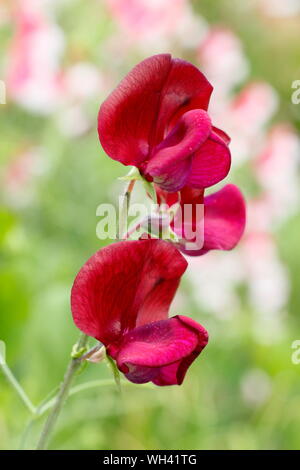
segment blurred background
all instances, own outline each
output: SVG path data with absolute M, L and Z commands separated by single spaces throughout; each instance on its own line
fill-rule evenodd
M 75 275 L 87 258 L 105 243 L 96 238 L 96 207 L 103 202 L 115 203 L 122 184 L 115 179 L 126 173 L 126 168 L 105 156 L 98 142 L 96 124 L 99 105 L 130 68 L 144 58 L 155 53 L 166 52 L 193 62 L 206 74 L 215 88 L 210 108 L 215 123 L 232 137 L 233 168 L 227 180 L 240 186 L 247 199 L 248 223 L 245 235 L 238 248 L 231 252 L 211 252 L 204 257 L 190 258 L 190 266 L 172 307 L 172 313 L 192 316 L 206 327 L 211 335 L 209 345 L 190 369 L 182 387 L 152 388 L 145 386 L 125 386 L 122 400 L 110 385 L 85 391 L 71 397 L 64 409 L 51 444 L 51 449 L 298 449 L 300 444 L 300 366 L 292 361 L 292 343 L 300 338 L 299 151 L 300 104 L 292 104 L 293 82 L 300 79 L 300 0 L 194 0 L 19 0 L 0 2 L 0 78 L 6 85 L 6 104 L 0 104 L 1 135 L 0 144 L 0 339 L 6 342 L 8 364 L 34 402 L 39 403 L 61 380 L 78 332 L 72 322 L 69 304 L 70 289 Z M 29 414 L 0 372 L 0 449 L 18 449 Z M 77 383 L 110 378 L 110 372 L 104 364 L 90 364 L 77 379 Z M 34 448 L 43 422 L 42 418 L 33 425 L 24 446 Z

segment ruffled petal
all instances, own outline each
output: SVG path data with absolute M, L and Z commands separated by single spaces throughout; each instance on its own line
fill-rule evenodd
M 151 151 L 167 134 L 185 112 L 197 108 L 206 110 L 212 90 L 212 86 L 198 69 L 191 64 L 179 59 L 172 59 L 170 54 L 160 54 L 148 58 L 133 68 L 106 100 L 100 108 L 98 119 L 98 133 L 103 148 L 110 157 L 121 162 L 126 165 L 133 165 L 138 166 L 150 156 Z
M 193 110 L 184 114 L 163 142 L 156 147 L 150 160 L 143 170 L 146 176 L 149 177 L 164 190 L 172 192 L 180 190 L 182 188 L 189 177 L 192 165 L 192 159 L 194 154 L 208 138 L 211 132 L 211 122 L 207 113 L 202 110 Z
M 192 64 L 184 60 L 175 58 L 177 59 L 172 59 L 172 63 L 167 80 L 161 94 L 161 102 L 157 121 L 156 132 L 152 144 L 159 144 L 167 134 L 174 126 L 182 115 L 188 111 L 194 109 L 201 109 L 207 111 L 213 87 L 199 69 Z
M 207 332 L 200 324 L 189 318 L 182 316 L 176 316 L 169 319 L 155 322 L 136 328 L 124 336 L 119 350 L 115 356 L 119 369 L 124 373 L 129 380 L 135 383 L 143 383 L 152 381 L 158 385 L 166 385 L 181 384 L 187 370 L 190 365 L 206 345 L 208 341 L 208 336 Z
M 210 136 L 194 155 L 191 168 L 190 175 L 185 185 L 197 188 L 207 188 L 219 182 L 226 177 L 230 169 L 231 163 L 231 156 L 230 151 L 224 140 L 219 137 L 216 133 L 212 132 Z
M 100 250 L 90 258 L 80 270 L 74 282 L 71 295 L 71 307 L 74 321 L 78 328 L 88 335 L 96 338 L 106 345 L 118 341 L 125 331 L 128 331 L 146 322 L 167 318 L 169 306 L 175 294 L 180 278 L 187 266 L 187 262 L 173 245 L 162 240 L 148 239 L 149 240 L 130 241 L 115 243 Z
M 222 130 L 214 126 L 213 127 L 213 132 L 219 136 L 224 142 L 227 145 L 229 145 L 231 141 L 231 139 L 228 135 L 227 133 L 226 133 Z

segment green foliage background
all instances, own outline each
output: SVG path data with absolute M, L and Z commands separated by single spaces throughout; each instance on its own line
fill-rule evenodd
M 255 316 L 245 301 L 237 322 L 222 321 L 195 307 L 188 282 L 184 281 L 181 287 L 184 297 L 184 313 L 192 316 L 206 326 L 210 334 L 210 344 L 190 370 L 182 387 L 158 388 L 126 385 L 120 399 L 113 386 L 107 385 L 72 396 L 65 407 L 51 443 L 53 449 L 298 449 L 300 436 L 300 367 L 291 363 L 291 343 L 300 337 L 299 242 L 300 214 L 297 214 L 275 233 L 281 257 L 286 264 L 291 280 L 291 293 L 286 316 L 286 334 L 282 340 L 266 346 L 259 344 L 252 333 Z M 79 335 L 70 316 L 69 295 L 74 276 L 85 260 L 103 244 L 95 235 L 97 204 L 114 200 L 112 186 L 116 178 L 125 173 L 124 168 L 104 155 L 99 145 L 96 130 L 96 118 L 99 104 L 105 98 L 99 94 L 99 98 L 90 104 L 89 113 L 94 116 L 95 128 L 81 139 L 68 139 L 59 132 L 54 119 L 35 116 L 10 103 L 0 108 L 1 135 L 0 144 L 0 161 L 4 169 L 10 159 L 23 145 L 36 143 L 46 149 L 49 169 L 38 181 L 34 202 L 24 209 L 14 210 L 3 204 L 0 209 L 0 338 L 6 342 L 8 363 L 34 402 L 39 403 L 62 379 L 71 348 Z M 251 2 L 196 0 L 192 6 L 211 23 L 222 23 L 232 28 L 242 40 L 246 54 L 250 60 L 252 77 L 269 81 L 279 93 L 281 101 L 278 119 L 290 120 L 299 129 L 300 121 L 300 108 L 291 104 L 291 82 L 300 78 L 299 19 L 266 22 L 248 7 Z M 67 3 L 59 11 L 59 23 L 65 32 L 68 43 L 65 61 L 70 60 L 71 51 L 82 49 L 87 58 L 104 70 L 110 68 L 110 60 L 101 44 L 105 37 L 114 33 L 115 24 L 107 11 L 94 1 L 75 0 Z M 17 449 L 29 414 L 0 373 L 0 449 Z M 247 370 L 262 369 L 270 376 L 272 385 L 271 395 L 265 403 L 254 408 L 245 403 L 241 394 L 241 381 Z M 77 383 L 112 377 L 105 365 L 90 364 L 77 379 Z M 32 449 L 35 444 L 44 420 L 40 419 L 32 427 L 26 446 Z M 133 50 L 115 82 L 135 63 L 143 57 Z M 3 26 L 0 37 L 4 53 L 12 36 L 10 26 Z M 230 175 L 233 182 L 239 176 Z

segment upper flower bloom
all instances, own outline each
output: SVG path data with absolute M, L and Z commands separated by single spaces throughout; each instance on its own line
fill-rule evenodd
M 187 266 L 186 261 L 174 246 L 162 240 L 150 239 L 115 243 L 100 250 L 89 259 L 79 272 L 72 287 L 71 305 L 74 322 L 84 333 L 97 339 L 105 345 L 108 354 L 115 359 L 118 367 L 131 382 L 138 383 L 152 382 L 158 385 L 166 385 L 181 384 L 188 368 L 208 342 L 208 335 L 205 329 L 193 320 L 184 316 L 168 317 L 169 306 L 175 294 L 181 277 Z
M 205 77 L 195 66 L 181 59 L 173 59 L 170 54 L 159 54 L 146 59 L 134 67 L 100 107 L 98 123 L 99 138 L 104 149 L 110 157 L 126 165 L 136 166 L 145 178 L 156 183 L 163 189 L 170 192 L 179 190 L 186 185 L 196 188 L 204 188 L 214 185 L 226 176 L 230 168 L 231 158 L 226 134 L 213 126 L 207 112 L 212 87 Z

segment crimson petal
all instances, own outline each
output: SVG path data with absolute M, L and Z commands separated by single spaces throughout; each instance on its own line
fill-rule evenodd
M 118 367 L 126 376 L 131 381 L 135 383 L 143 383 L 152 381 L 158 385 L 166 385 L 181 384 L 187 370 L 190 365 L 206 345 L 208 341 L 208 336 L 207 332 L 200 324 L 189 318 L 182 316 L 176 316 L 169 319 L 155 322 L 136 328 L 124 336 L 116 357 Z
M 219 182 L 226 177 L 230 169 L 231 163 L 231 158 L 230 151 L 224 140 L 219 137 L 215 132 L 212 132 L 210 136 L 194 155 L 190 175 L 187 181 L 187 185 L 196 188 L 207 188 Z
M 188 62 L 178 59 L 172 59 L 170 54 L 160 54 L 148 58 L 134 67 L 109 96 L 100 108 L 98 119 L 98 133 L 103 148 L 110 157 L 121 162 L 126 165 L 133 165 L 138 166 L 149 157 L 151 149 L 164 139 L 165 135 L 184 113 L 191 109 L 207 109 L 212 90 L 212 86 L 198 69 Z
M 219 136 L 225 143 L 227 145 L 229 145 L 231 141 L 231 139 L 228 135 L 227 133 L 220 129 L 214 126 L 213 127 L 213 132 Z
M 211 132 L 211 122 L 207 113 L 202 110 L 191 110 L 183 115 L 168 136 L 154 150 L 153 155 L 143 171 L 146 175 L 151 177 L 162 189 L 170 192 L 174 192 L 180 190 L 188 179 L 192 164 L 192 159 L 194 154 L 207 139 Z
M 226 250 L 230 250 L 234 248 L 242 237 L 245 228 L 246 220 L 246 214 L 245 201 L 241 192 L 235 185 L 229 184 L 220 190 L 204 198 L 204 243 L 200 250 L 185 250 L 184 245 L 180 248 L 187 254 L 197 256 L 204 254 L 208 251 L 213 249 Z
M 123 333 L 147 322 L 167 318 L 169 306 L 175 294 L 181 276 L 187 267 L 187 263 L 175 247 L 165 241 L 153 239 L 146 240 L 119 242 L 106 247 L 100 250 L 90 258 L 80 270 L 74 282 L 71 295 L 71 307 L 74 321 L 78 328 L 88 335 L 96 338 L 106 345 L 119 341 Z

